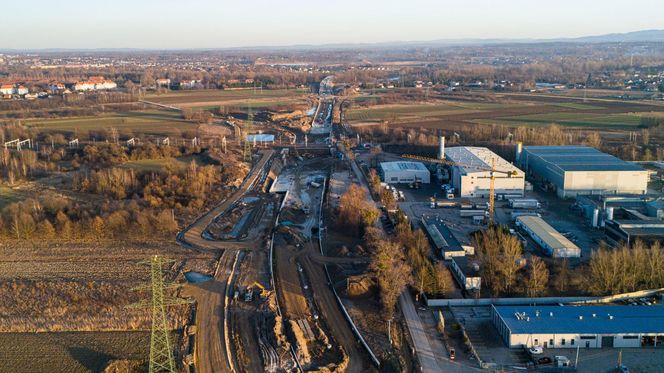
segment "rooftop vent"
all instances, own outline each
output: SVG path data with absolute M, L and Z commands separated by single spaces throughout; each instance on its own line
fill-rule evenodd
M 595 312 L 594 314 L 593 312 L 592 317 L 595 318 L 596 316 Z
M 583 316 L 581 315 L 579 315 L 578 318 L 579 320 L 583 320 Z
M 553 312 L 549 312 L 550 317 L 553 317 Z
M 614 316 L 609 314 L 608 316 L 609 320 L 613 320 Z
M 536 317 L 539 317 L 540 315 L 540 311 L 538 310 L 537 309 L 535 313 Z

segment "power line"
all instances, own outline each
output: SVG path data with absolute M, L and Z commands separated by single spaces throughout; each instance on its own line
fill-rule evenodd
M 151 290 L 151 300 L 140 302 L 127 306 L 131 308 L 152 308 L 152 320 L 150 346 L 150 350 L 149 373 L 159 373 L 164 372 L 173 373 L 177 372 L 170 335 L 166 310 L 167 306 L 179 305 L 191 303 L 191 301 L 186 299 L 167 297 L 164 294 L 164 289 L 179 286 L 176 284 L 166 284 L 163 278 L 163 274 L 162 269 L 165 264 L 173 263 L 175 261 L 156 255 L 146 261 L 139 264 L 150 265 L 151 281 L 150 285 L 139 287 L 133 290 Z

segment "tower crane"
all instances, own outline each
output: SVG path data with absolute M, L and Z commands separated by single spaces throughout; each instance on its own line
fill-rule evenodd
M 489 172 L 490 185 L 489 192 L 489 223 L 493 225 L 494 217 L 495 193 L 495 173 L 506 175 L 506 178 L 510 178 L 517 175 L 516 171 L 497 170 L 495 167 L 495 158 L 492 157 L 491 168 L 479 165 L 463 164 L 443 159 L 432 158 L 408 154 L 401 154 L 403 158 L 418 160 L 425 162 L 435 163 L 450 166 L 458 166 L 476 169 Z M 479 177 L 483 179 L 488 177 Z

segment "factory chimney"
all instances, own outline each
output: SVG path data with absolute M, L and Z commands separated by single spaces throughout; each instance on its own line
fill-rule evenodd
M 439 146 L 438 157 L 436 157 L 440 160 L 444 160 L 445 158 L 445 137 L 443 136 L 439 136 Z
M 516 153 L 516 163 L 519 164 L 522 153 L 522 142 L 518 142 L 517 144 Z

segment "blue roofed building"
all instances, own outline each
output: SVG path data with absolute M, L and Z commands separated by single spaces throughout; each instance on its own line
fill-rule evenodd
M 601 152 L 594 148 L 585 146 L 526 146 L 517 150 L 517 162 L 525 172 L 543 185 L 552 189 L 562 198 L 596 194 L 606 195 L 623 193 L 628 194 L 643 194 L 647 193 L 648 171 L 638 164 L 627 162 L 608 154 Z
M 491 313 L 492 322 L 507 345 L 512 348 L 539 346 L 547 348 L 584 348 L 657 346 L 664 343 L 664 306 L 635 306 L 583 305 L 581 306 L 492 306 Z

